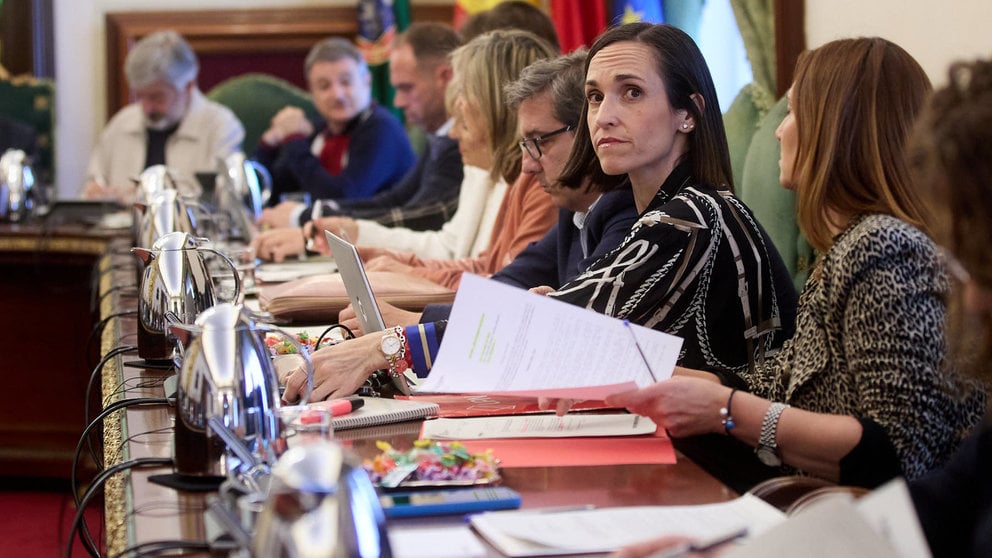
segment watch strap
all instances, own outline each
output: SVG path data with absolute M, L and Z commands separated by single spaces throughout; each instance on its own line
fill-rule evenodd
M 407 342 L 404 328 L 400 326 L 395 326 L 384 331 L 383 338 L 390 337 L 394 337 L 398 339 L 399 343 L 399 348 L 395 353 L 389 354 L 383 353 L 389 365 L 389 374 L 392 378 L 396 378 L 408 368 L 406 359 L 407 349 Z
M 782 413 L 788 405 L 778 402 L 772 402 L 765 414 L 762 424 L 758 441 L 758 448 L 765 448 L 769 449 L 777 454 L 777 430 L 780 417 Z

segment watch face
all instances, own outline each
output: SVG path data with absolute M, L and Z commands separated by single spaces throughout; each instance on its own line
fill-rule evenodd
M 781 460 L 774 450 L 771 448 L 766 446 L 762 446 L 756 449 L 756 455 L 761 462 L 767 466 L 772 467 L 777 467 L 782 464 Z
M 387 335 L 382 338 L 381 345 L 381 350 L 386 356 L 398 353 L 401 347 L 399 338 L 394 335 Z

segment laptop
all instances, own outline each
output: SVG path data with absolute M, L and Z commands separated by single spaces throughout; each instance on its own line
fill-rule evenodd
M 363 266 L 362 262 L 354 245 L 328 231 L 325 231 L 326 238 L 351 303 L 356 313 L 362 331 L 366 334 L 385 330 L 385 325 Z
M 357 319 L 362 330 L 366 334 L 385 330 L 385 324 L 366 274 L 360 257 L 354 245 L 326 230 L 325 236 L 340 274 L 350 301 L 355 311 Z M 393 384 L 400 393 L 406 395 L 410 395 L 409 380 L 402 375 L 398 378 L 391 378 Z

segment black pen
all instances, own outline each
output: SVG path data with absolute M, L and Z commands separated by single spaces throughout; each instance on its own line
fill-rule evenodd
M 658 382 L 658 381 L 649 362 L 644 353 L 631 326 L 629 320 L 624 320 L 624 324 L 627 329 L 630 333 L 636 347 L 651 377 L 654 382 Z
M 648 556 L 648 558 L 678 558 L 692 552 L 705 552 L 727 543 L 743 537 L 747 535 L 748 529 L 745 527 L 709 539 L 705 539 L 690 543 L 684 543 L 673 548 L 657 552 Z

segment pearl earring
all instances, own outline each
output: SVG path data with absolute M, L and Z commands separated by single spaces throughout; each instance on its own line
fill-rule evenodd
M 689 124 L 687 123 L 683 123 L 682 126 L 683 129 L 685 130 L 689 129 Z

